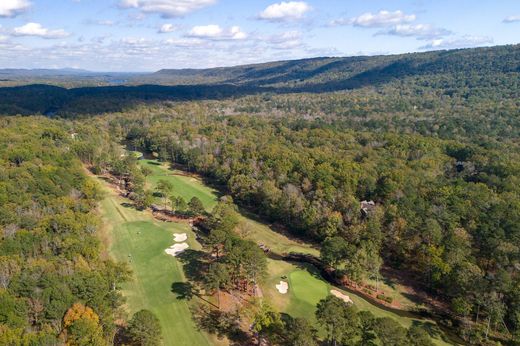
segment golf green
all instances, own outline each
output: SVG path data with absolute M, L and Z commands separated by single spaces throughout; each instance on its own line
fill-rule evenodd
M 288 277 L 289 287 L 292 288 L 290 304 L 287 309 L 288 313 L 295 317 L 300 317 L 309 318 L 309 313 L 311 313 L 311 319 L 314 318 L 313 314 L 319 301 L 324 298 L 329 294 L 329 287 L 327 283 L 312 276 L 310 272 L 306 270 L 297 270 L 290 273 Z
M 408 328 L 413 324 L 423 324 L 431 328 L 435 329 L 434 321 L 413 319 L 408 317 L 403 317 L 375 306 L 360 296 L 344 291 L 329 284 L 322 279 L 314 266 L 306 265 L 297 265 L 282 261 L 274 260 L 270 260 L 268 269 L 269 271 L 269 277 L 262 286 L 263 294 L 275 308 L 292 316 L 305 318 L 316 323 L 315 315 L 317 303 L 329 295 L 331 289 L 335 289 L 349 296 L 359 310 L 369 311 L 373 313 L 376 318 L 389 317 L 394 319 L 404 327 Z M 279 293 L 275 286 L 282 280 L 287 281 L 289 285 L 289 291 L 285 294 Z M 450 345 L 443 341 L 441 333 L 431 340 L 437 345 Z

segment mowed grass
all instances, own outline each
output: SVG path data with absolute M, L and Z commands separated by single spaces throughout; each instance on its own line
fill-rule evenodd
M 239 233 L 243 237 L 254 241 L 259 244 L 263 244 L 269 247 L 270 250 L 278 254 L 287 254 L 294 252 L 314 255 L 319 257 L 319 250 L 306 243 L 297 240 L 280 233 L 275 232 L 267 225 L 248 217 L 247 213 L 243 212 L 238 228 Z
M 172 195 L 184 198 L 188 203 L 192 197 L 196 197 L 200 199 L 208 211 L 209 211 L 216 205 L 218 192 L 215 190 L 207 186 L 198 178 L 194 176 L 187 175 L 179 171 L 170 170 L 167 165 L 154 160 L 139 160 L 139 164 L 148 168 L 153 172 L 146 179 L 147 187 L 155 191 L 158 181 L 163 180 L 169 181 L 174 187 Z
M 146 181 L 148 188 L 154 190 L 157 185 L 158 181 L 162 179 L 171 182 L 174 187 L 173 195 L 182 197 L 188 202 L 192 197 L 197 196 L 201 201 L 209 212 L 216 204 L 218 200 L 218 191 L 207 186 L 197 177 L 187 175 L 179 171 L 169 169 L 168 165 L 159 162 L 155 160 L 140 160 L 139 164 L 148 168 L 153 172 L 147 177 Z M 239 230 L 240 235 L 255 242 L 267 245 L 273 251 L 280 254 L 294 252 L 305 253 L 319 256 L 319 250 L 314 248 L 309 244 L 301 242 L 274 231 L 267 225 L 254 219 L 254 217 L 243 211 L 240 219 Z
M 273 307 L 279 311 L 284 312 L 294 317 L 298 317 L 305 318 L 313 323 L 317 323 L 315 316 L 316 306 L 320 300 L 326 298 L 330 293 L 330 289 L 335 289 L 349 296 L 353 301 L 358 310 L 370 311 L 376 318 L 389 317 L 394 319 L 407 329 L 414 324 L 423 325 L 431 330 L 436 330 L 435 325 L 433 321 L 415 319 L 398 315 L 394 313 L 380 308 L 372 304 L 360 296 L 356 295 L 333 286 L 322 279 L 316 269 L 309 265 L 297 265 L 282 261 L 273 260 L 269 260 L 268 269 L 269 275 L 262 287 L 263 294 Z M 281 279 L 289 283 L 289 289 L 288 293 L 284 295 L 279 293 L 275 286 Z M 442 340 L 441 335 L 435 335 L 431 338 L 436 345 L 451 345 Z M 320 331 L 321 336 L 324 336 L 323 331 Z M 287 279 L 282 279 L 283 275 Z
M 162 328 L 163 344 L 167 346 L 182 345 L 209 345 L 210 343 L 205 335 L 197 330 L 186 301 L 177 299 L 177 295 L 171 291 L 172 283 L 185 281 L 181 263 L 171 256 L 166 254 L 164 250 L 174 244 L 173 233 L 187 233 L 190 249 L 200 249 L 200 245 L 195 240 L 195 236 L 186 224 L 162 223 L 156 222 L 149 212 L 140 212 L 130 207 L 123 206 L 126 201 L 118 196 L 112 191 L 107 188 L 107 196 L 101 203 L 100 207 L 104 223 L 104 238 L 109 240 L 108 251 L 111 257 L 118 261 L 127 262 L 134 273 L 131 281 L 123 285 L 122 292 L 127 299 L 126 308 L 130 316 L 141 309 L 147 309 L 153 312 L 159 318 Z

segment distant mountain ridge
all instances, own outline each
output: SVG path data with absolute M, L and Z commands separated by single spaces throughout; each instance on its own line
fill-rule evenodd
M 438 96 L 458 94 L 461 98 L 478 97 L 515 100 L 520 98 L 520 44 L 494 47 L 370 57 L 318 58 L 208 69 L 163 70 L 148 74 L 103 74 L 83 75 L 72 72 L 68 75 L 44 75 L 20 76 L 11 80 L 0 73 L 0 85 L 8 86 L 0 89 L 0 114 L 59 114 L 65 112 L 76 112 L 80 109 L 93 113 L 122 110 L 129 105 L 141 102 L 162 101 L 215 100 L 268 93 L 280 94 L 293 93 L 324 93 L 369 88 L 380 91 L 390 89 L 398 93 L 404 92 L 416 95 L 433 92 Z M 79 106 L 80 102 L 89 106 Z
M 0 69 L 0 79 L 18 81 L 17 85 L 36 83 L 71 87 L 82 86 L 137 85 L 147 84 L 173 86 L 184 85 L 216 85 L 227 84 L 237 86 L 286 88 L 313 92 L 313 88 L 318 88 L 322 91 L 344 90 L 372 84 L 379 84 L 398 79 L 430 75 L 470 73 L 482 74 L 520 72 L 520 44 L 514 45 L 391 55 L 342 57 L 326 57 L 270 62 L 265 63 L 201 69 L 163 69 L 153 73 L 99 72 L 71 68 L 57 69 Z
M 316 58 L 227 67 L 204 69 L 164 69 L 151 74 L 141 76 L 129 80 L 133 83 L 173 85 L 221 84 L 295 88 L 307 86 L 330 84 L 330 89 L 346 89 L 370 82 L 424 75 L 450 73 L 454 74 L 471 72 L 480 74 L 520 72 L 520 45 L 490 47 L 393 55 L 322 58 Z
M 81 69 L 68 68 L 58 69 L 23 69 L 7 68 L 5 69 L 0 69 L 0 87 L 5 86 L 17 86 L 31 84 L 45 84 L 69 87 L 94 86 L 100 86 L 119 85 L 127 83 L 129 78 L 138 76 L 138 73 L 110 72 L 97 72 Z

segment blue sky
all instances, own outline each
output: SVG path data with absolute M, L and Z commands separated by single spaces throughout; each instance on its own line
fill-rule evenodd
M 520 43 L 520 0 L 407 0 L 387 1 L 371 0 L 362 1 L 340 0 L 272 1 L 222 0 L 0 0 L 0 68 L 81 68 L 96 71 L 152 71 L 164 68 L 197 68 L 233 65 L 320 56 L 338 56 L 369 55 Z

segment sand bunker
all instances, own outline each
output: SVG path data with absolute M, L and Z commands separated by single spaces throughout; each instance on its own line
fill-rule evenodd
M 280 281 L 280 283 L 279 284 L 275 286 L 279 292 L 279 293 L 284 294 L 286 294 L 288 291 L 288 283 L 284 281 Z
M 176 256 L 180 253 L 189 248 L 189 245 L 186 243 L 178 243 L 180 244 L 175 244 L 169 248 L 165 250 L 166 253 L 172 256 Z
M 187 235 L 186 233 L 183 233 L 179 234 L 174 234 L 174 241 L 178 243 L 185 242 L 187 239 Z
M 345 303 L 352 304 L 354 303 L 351 298 L 347 295 L 344 294 L 339 291 L 335 290 L 331 290 L 330 293 L 336 297 L 344 301 Z

